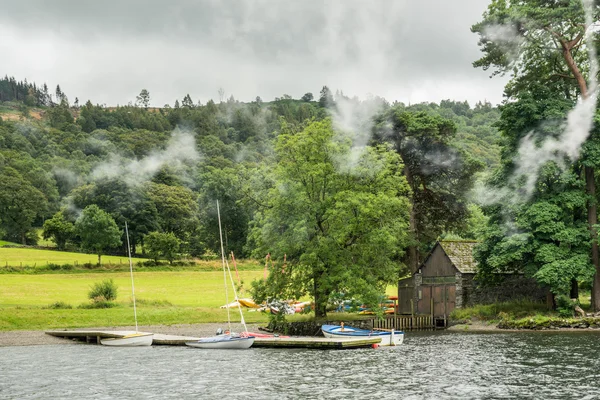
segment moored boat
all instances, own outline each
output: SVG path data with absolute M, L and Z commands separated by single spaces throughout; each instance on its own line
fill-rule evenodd
M 247 349 L 251 347 L 254 342 L 254 336 L 242 336 L 227 334 L 224 334 L 215 336 L 202 338 L 196 341 L 184 343 L 188 346 L 207 349 Z
M 151 333 L 144 333 L 136 332 L 136 333 L 117 338 L 107 338 L 101 339 L 101 344 L 108 346 L 121 346 L 125 347 L 138 346 L 148 346 L 152 345 L 153 337 L 154 335 Z
M 392 330 L 369 330 L 340 325 L 322 325 L 321 329 L 325 337 L 332 338 L 371 338 L 376 337 L 381 338 L 380 346 L 395 346 L 403 343 L 404 335 L 404 331 Z

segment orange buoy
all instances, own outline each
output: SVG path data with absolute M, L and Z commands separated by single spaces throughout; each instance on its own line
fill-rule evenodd
M 375 349 L 377 349 L 379 346 L 379 344 L 375 343 L 373 345 L 372 343 L 372 348 Z

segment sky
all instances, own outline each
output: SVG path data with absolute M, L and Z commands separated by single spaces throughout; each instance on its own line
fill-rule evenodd
M 86 1 L 54 0 L 0 1 L 0 74 L 47 85 L 53 90 L 58 83 L 69 98 L 112 106 L 132 102 L 143 87 L 149 91 L 151 105 L 159 106 L 179 100 L 189 93 L 194 101 L 220 100 L 219 89 L 238 100 L 251 101 L 260 96 L 265 102 L 286 94 L 298 99 L 309 91 L 317 98 L 323 85 L 363 99 L 371 95 L 412 104 L 425 101 L 438 102 L 443 99 L 466 100 L 472 105 L 479 101 L 501 102 L 506 78 L 489 78 L 491 72 L 473 68 L 472 64 L 481 54 L 477 45 L 478 36 L 470 31 L 471 25 L 479 21 L 488 4 L 487 0 L 197 0 L 120 0 Z

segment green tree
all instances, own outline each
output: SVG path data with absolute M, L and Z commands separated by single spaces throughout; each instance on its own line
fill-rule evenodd
M 77 220 L 75 224 L 75 229 L 77 234 L 80 238 L 82 247 L 85 251 L 91 251 L 98 255 L 98 264 L 101 264 L 101 255 L 107 250 L 121 246 L 121 232 L 112 217 L 107 213 L 95 205 L 90 205 L 84 209 L 82 214 Z
M 159 217 L 156 206 L 150 197 L 146 186 L 130 186 L 118 179 L 111 180 L 101 180 L 95 183 L 81 186 L 71 192 L 71 198 L 75 206 L 82 209 L 93 204 L 108 212 L 119 226 L 123 226 L 127 220 L 129 231 L 131 250 L 132 255 L 136 254 L 137 243 L 143 244 L 143 238 L 147 233 L 160 229 Z M 123 236 L 123 254 L 127 254 L 126 241 Z
M 304 102 L 309 102 L 313 101 L 313 94 L 309 92 L 308 92 L 302 96 L 301 99 Z
M 26 180 L 15 169 L 8 167 L 0 168 L 0 216 L 2 216 L 2 224 L 1 228 L 6 231 L 6 235 L 19 241 L 24 245 L 26 244 L 27 233 L 31 231 L 33 223 L 37 216 L 42 216 L 47 210 L 47 200 L 43 193 L 38 190 Z
M 181 107 L 187 108 L 189 109 L 194 107 L 194 103 L 189 94 L 187 94 L 183 99 L 181 105 L 183 106 Z
M 145 236 L 145 248 L 148 255 L 157 262 L 161 258 L 168 260 L 171 264 L 178 254 L 181 241 L 172 233 L 152 232 Z
M 333 96 L 330 89 L 326 86 L 323 86 L 322 90 L 320 91 L 319 106 L 323 108 L 328 108 L 334 106 L 334 101 Z
M 136 98 L 136 105 L 141 106 L 145 109 L 149 108 L 150 96 L 148 90 L 144 89 L 142 89 L 140 93 Z
M 401 107 L 394 107 L 377 117 L 376 136 L 379 140 L 391 143 L 404 164 L 404 174 L 411 189 L 410 237 L 411 241 L 404 260 L 410 271 L 416 272 L 423 256 L 435 240 L 443 233 L 464 226 L 468 214 L 466 197 L 474 182 L 474 173 L 482 169 L 483 165 L 452 146 L 451 141 L 456 132 L 456 125 L 450 120 L 423 112 L 407 112 Z
M 268 297 L 297 297 L 309 293 L 315 299 L 315 317 L 326 317 L 326 306 L 331 295 L 338 293 L 359 298 L 371 305 L 376 304 L 386 285 L 397 280 L 400 268 L 399 258 L 403 252 L 407 237 L 409 203 L 407 197 L 410 190 L 402 173 L 402 163 L 396 154 L 385 147 L 368 148 L 353 166 L 343 162 L 349 155 L 350 141 L 334 133 L 330 120 L 310 123 L 303 131 L 295 132 L 284 124 L 276 143 L 277 165 L 274 177 L 275 185 L 267 195 L 268 205 L 255 219 L 252 238 L 258 243 L 257 257 L 269 253 L 276 259 L 281 260 L 286 256 L 287 264 L 283 270 L 273 271 L 266 283 L 254 282 L 254 293 L 258 300 Z
M 504 0 L 493 0 L 480 23 L 473 26 L 472 30 L 480 35 L 480 46 L 484 54 L 473 66 L 493 69 L 493 74 L 512 73 L 512 80 L 506 85 L 505 93 L 509 102 L 503 107 L 501 125 L 507 140 L 507 148 L 516 149 L 521 138 L 533 128 L 538 130 L 538 143 L 546 138 L 558 136 L 557 128 L 565 117 L 567 110 L 574 105 L 578 98 L 586 99 L 589 95 L 586 79 L 591 69 L 590 62 L 586 49 L 585 36 L 590 24 L 586 20 L 582 2 L 574 0 L 564 1 L 555 0 L 551 1 L 525 0 L 517 2 L 508 2 Z M 583 146 L 583 151 L 579 159 L 573 160 L 573 176 L 584 181 L 587 194 L 587 224 L 589 231 L 590 259 L 595 271 L 592 295 L 592 305 L 595 311 L 600 310 L 600 260 L 596 228 L 597 220 L 597 198 L 595 188 L 595 171 L 600 165 L 600 140 L 597 128 Z M 559 282 L 570 281 L 574 283 L 585 274 L 581 258 L 556 261 L 552 258 L 537 257 L 534 264 L 537 276 L 554 283 L 554 294 L 563 294 L 567 287 Z M 537 192 L 525 207 L 531 210 L 550 209 L 543 205 L 561 195 L 556 186 L 540 187 L 538 177 Z M 579 252 L 573 249 L 570 240 L 544 237 L 545 233 L 529 230 L 532 240 L 550 241 L 558 249 L 565 249 L 575 257 Z M 579 207 L 570 207 L 572 201 L 565 205 L 555 204 L 561 211 L 562 220 L 566 219 L 576 226 L 582 220 Z M 481 260 L 498 246 L 511 239 L 500 239 L 497 235 L 495 240 L 490 239 L 480 254 Z M 504 182 L 515 168 L 505 151 Z M 592 21 L 597 21 L 600 14 L 600 6 L 591 1 Z M 545 268 L 554 265 L 554 279 L 549 279 L 552 274 L 541 273 Z M 542 115 L 554 122 L 555 129 L 549 129 Z M 498 268 L 507 266 L 505 262 L 493 262 Z
M 75 225 L 65 217 L 63 209 L 55 214 L 52 218 L 45 221 L 43 227 L 43 232 L 42 234 L 44 239 L 51 239 L 56 243 L 58 250 L 64 250 L 67 242 L 73 238 L 75 231 Z
M 159 226 L 166 232 L 173 232 L 179 239 L 186 240 L 197 225 L 197 216 L 198 212 L 197 195 L 187 188 L 179 186 L 170 186 L 162 184 L 150 183 L 147 188 L 149 197 L 154 204 L 158 213 Z

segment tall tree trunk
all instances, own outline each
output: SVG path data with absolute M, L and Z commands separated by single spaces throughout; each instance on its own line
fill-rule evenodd
M 405 257 L 406 263 L 411 273 L 415 273 L 419 267 L 419 261 L 418 244 L 416 222 L 416 218 L 414 210 L 414 201 L 413 203 L 413 207 L 411 207 L 409 219 L 409 230 L 411 238 L 411 244 L 408 246 L 406 255 Z
M 313 274 L 313 286 L 315 306 L 315 318 L 319 319 L 320 318 L 326 318 L 326 313 L 327 297 L 322 288 L 320 284 L 320 280 L 322 275 L 322 273 L 315 271 Z
M 571 299 L 578 299 L 579 297 L 579 293 L 578 282 L 577 280 L 573 278 L 571 281 L 571 285 L 570 296 Z
M 597 223 L 597 216 L 596 193 L 595 186 L 594 169 L 591 167 L 585 167 L 586 187 L 590 199 L 588 205 L 588 223 L 592 242 L 591 245 L 591 259 L 595 269 L 594 279 L 591 297 L 591 304 L 594 311 L 600 311 L 600 261 L 598 239 L 598 235 L 595 226 Z
M 598 235 L 595 226 L 597 222 L 596 188 L 595 187 L 595 172 L 593 167 L 586 166 L 585 170 L 586 190 L 590 198 L 588 205 L 588 221 L 592 244 L 591 249 L 591 260 L 594 266 L 595 270 L 594 278 L 591 296 L 591 305 L 594 311 L 600 311 L 600 262 L 598 240 Z M 559 40 L 563 50 L 563 56 L 569 69 L 572 73 L 576 80 L 583 98 L 587 99 L 589 95 L 586 80 L 572 56 L 571 50 L 585 37 L 582 33 L 576 38 L 568 43 L 566 40 Z
M 409 167 L 405 165 L 403 171 L 409 185 L 413 191 L 411 198 L 411 203 L 409 218 L 409 234 L 410 232 L 409 245 L 405 257 L 405 262 L 411 273 L 415 273 L 418 269 L 419 265 L 418 240 L 417 223 L 417 218 L 415 208 L 415 191 L 416 191 L 414 179 Z
M 101 254 L 98 254 L 98 265 L 101 265 Z

